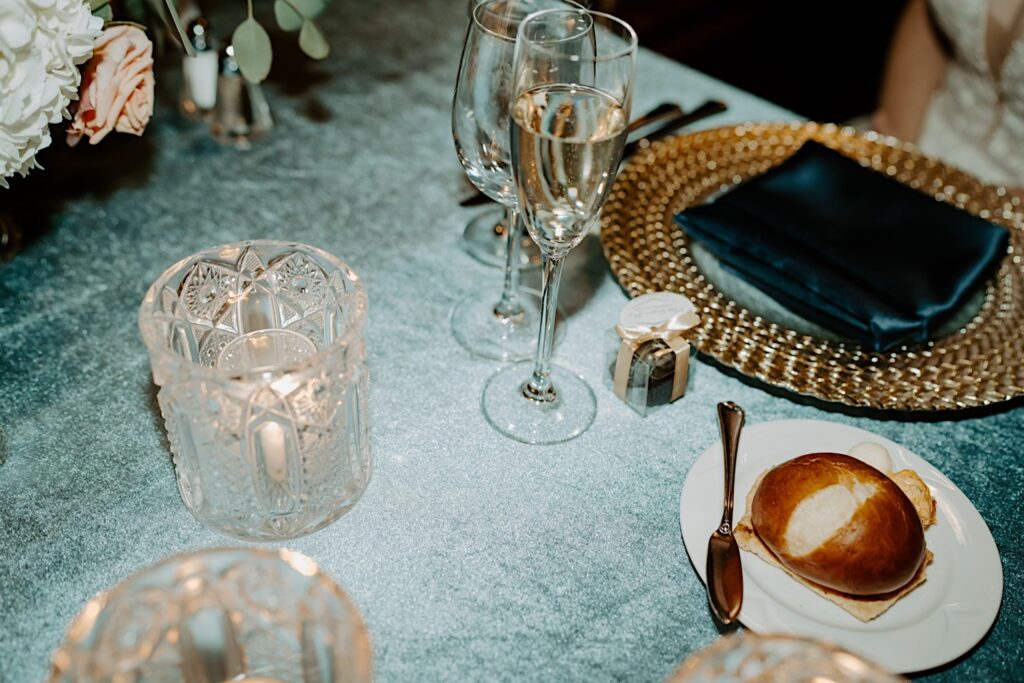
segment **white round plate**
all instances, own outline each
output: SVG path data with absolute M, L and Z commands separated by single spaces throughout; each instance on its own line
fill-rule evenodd
M 735 521 L 744 515 L 747 494 L 761 472 L 788 459 L 811 452 L 846 452 L 863 440 L 883 444 L 890 452 L 895 470 L 911 468 L 928 484 L 937 503 L 937 522 L 926 533 L 926 544 L 935 556 L 924 583 L 875 620 L 864 623 L 750 553 L 743 551 L 744 602 L 738 619 L 754 632 L 783 633 L 828 639 L 895 672 L 908 673 L 934 668 L 957 658 L 978 643 L 994 622 L 1002 598 L 1003 580 L 999 554 L 989 528 L 966 496 L 945 476 L 921 457 L 876 434 L 845 425 L 815 420 L 790 420 L 764 423 L 745 428 L 740 438 L 735 491 Z M 681 530 L 687 551 L 700 579 L 705 582 L 707 542 L 720 521 L 723 480 L 722 445 L 715 444 L 702 453 L 692 466 L 683 485 L 680 503 Z

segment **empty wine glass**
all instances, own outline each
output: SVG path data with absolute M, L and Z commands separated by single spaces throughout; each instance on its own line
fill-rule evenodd
M 588 384 L 579 375 L 551 363 L 553 326 L 562 266 L 569 251 L 582 241 L 597 218 L 611 188 L 623 152 L 632 99 L 637 42 L 634 30 L 616 17 L 579 8 L 559 8 L 536 12 L 521 23 L 515 51 L 511 142 L 513 172 L 528 231 L 543 254 L 543 306 L 539 336 L 532 373 L 526 363 L 509 366 L 493 376 L 484 389 L 482 407 L 486 418 L 499 432 L 526 443 L 557 443 L 574 438 L 589 428 L 596 412 L 596 399 Z
M 504 207 L 498 204 L 489 204 L 467 223 L 462 235 L 462 245 L 466 252 L 485 265 L 503 267 L 506 260 L 508 238 Z M 533 268 L 540 264 L 540 251 L 525 231 L 521 231 L 519 264 L 521 268 Z M 474 7 L 487 0 L 468 0 L 468 13 L 471 27 Z M 578 0 L 578 4 L 585 7 L 591 6 L 589 0 Z
M 507 250 L 507 230 L 504 207 L 498 204 L 489 204 L 467 223 L 462 235 L 462 247 L 472 256 L 485 265 L 503 267 L 505 263 Z M 529 267 L 539 263 L 539 252 L 530 238 L 524 234 L 521 242 L 520 267 Z M 471 29 L 473 21 L 473 11 L 477 5 L 487 0 L 468 0 L 469 25 L 466 33 Z
M 520 292 L 519 278 L 521 235 L 517 197 L 511 167 L 510 122 L 512 95 L 512 61 L 519 24 L 532 12 L 555 7 L 579 7 L 564 0 L 482 0 L 473 9 L 473 20 L 467 34 L 453 101 L 452 130 L 459 159 L 472 183 L 485 194 L 506 208 L 506 226 L 517 226 L 507 230 L 504 287 L 500 300 L 496 304 L 475 292 L 458 303 L 452 311 L 451 325 L 454 336 L 461 345 L 475 355 L 502 360 L 520 360 L 530 356 L 537 341 L 532 329 L 540 321 L 540 300 L 535 294 Z

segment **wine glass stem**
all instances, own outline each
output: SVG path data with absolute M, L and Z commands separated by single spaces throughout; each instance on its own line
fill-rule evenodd
M 507 242 L 504 287 L 501 298 L 494 310 L 494 314 L 501 319 L 518 319 L 523 317 L 524 310 L 519 300 L 519 264 L 522 241 L 522 229 L 518 222 L 519 212 L 515 206 L 506 206 L 506 238 Z
M 530 378 L 523 386 L 523 393 L 528 399 L 544 402 L 556 401 L 557 395 L 550 379 L 551 361 L 554 337 L 554 329 L 557 311 L 558 292 L 564 258 L 564 254 L 552 255 L 544 252 L 543 259 L 543 280 L 541 320 L 533 372 Z

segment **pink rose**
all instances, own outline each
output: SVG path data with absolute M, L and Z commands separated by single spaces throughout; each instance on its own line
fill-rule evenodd
M 141 135 L 150 119 L 153 107 L 154 87 L 152 44 L 143 31 L 134 26 L 118 25 L 104 30 L 97 40 L 93 50 L 93 56 L 84 68 L 79 103 L 73 120 L 68 129 L 67 141 L 72 147 L 85 135 L 91 144 L 98 144 L 111 130 Z

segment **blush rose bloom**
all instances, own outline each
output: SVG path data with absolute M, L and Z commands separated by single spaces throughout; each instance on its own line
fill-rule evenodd
M 152 44 L 141 29 L 133 26 L 119 25 L 105 29 L 96 41 L 91 59 L 84 69 L 79 104 L 67 135 L 68 145 L 75 146 L 83 136 L 88 137 L 90 144 L 98 144 L 111 130 L 141 135 L 150 119 L 153 107 L 154 87 Z

